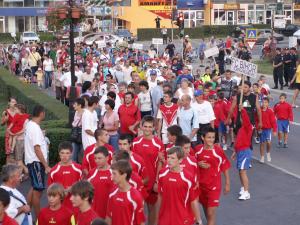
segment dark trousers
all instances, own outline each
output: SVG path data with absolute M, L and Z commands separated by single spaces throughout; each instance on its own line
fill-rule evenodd
M 278 81 L 279 83 L 282 88 L 283 84 L 283 70 L 273 70 L 273 75 L 275 87 L 278 87 Z
M 168 38 L 167 34 L 163 34 L 162 37 L 163 35 L 163 44 L 167 44 L 168 43 L 167 38 Z
M 61 87 L 56 86 L 55 89 L 56 95 L 56 99 L 61 101 L 63 104 L 64 102 L 63 92 Z
M 289 67 L 285 67 L 284 70 L 284 78 L 285 84 L 288 84 L 289 82 L 292 78 L 291 79 L 292 75 L 291 76 L 292 69 Z

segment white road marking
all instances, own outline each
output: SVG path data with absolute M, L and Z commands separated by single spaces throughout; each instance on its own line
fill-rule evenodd
M 279 94 L 284 93 L 290 96 L 293 96 L 293 92 L 290 92 L 286 90 L 279 90 L 273 89 L 272 88 L 271 93 L 274 92 Z
M 296 122 L 291 122 L 292 125 L 300 126 L 300 123 Z
M 294 177 L 298 179 L 300 179 L 300 175 L 297 174 L 289 171 L 279 166 L 275 165 L 271 163 L 264 163 L 267 165 L 271 167 L 281 171 L 282 172 Z M 252 158 L 258 161 L 260 160 L 256 157 L 254 156 L 253 156 Z

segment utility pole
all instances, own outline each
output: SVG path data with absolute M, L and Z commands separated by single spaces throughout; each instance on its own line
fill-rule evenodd
M 174 29 L 173 31 L 174 27 L 173 21 L 174 17 L 174 0 L 171 0 L 171 39 L 173 43 L 174 33 Z

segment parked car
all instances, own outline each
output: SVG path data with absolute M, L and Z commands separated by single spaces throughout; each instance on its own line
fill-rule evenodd
M 26 41 L 29 42 L 36 42 L 34 41 L 40 42 L 40 38 L 39 37 L 35 32 L 27 31 L 29 32 L 23 32 L 21 36 L 20 37 L 20 41 L 21 43 L 25 43 Z
M 268 38 L 272 36 L 272 29 L 258 29 L 258 35 L 256 44 L 259 45 L 265 44 L 264 43 Z M 284 36 L 281 34 L 279 34 L 275 32 L 273 32 L 273 37 L 278 41 L 276 42 L 282 41 L 284 40 Z
M 83 37 L 83 42 L 88 45 L 92 45 L 94 42 L 97 43 L 102 42 L 109 43 L 113 45 L 115 45 L 116 42 L 122 42 L 123 40 L 123 38 L 117 36 L 112 34 L 103 32 L 104 33 L 94 33 L 88 34 Z
M 281 32 L 284 36 L 293 36 L 293 35 L 296 31 L 300 29 L 300 27 L 296 25 L 292 24 L 290 24 L 286 26 L 285 29 L 282 29 Z
M 130 44 L 134 43 L 135 39 L 132 34 L 128 29 L 119 29 L 115 31 L 114 34 L 120 37 L 125 38 L 126 41 Z

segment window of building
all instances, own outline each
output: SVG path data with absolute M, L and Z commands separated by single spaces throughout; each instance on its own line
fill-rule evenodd
M 200 26 L 204 24 L 204 11 L 202 10 L 191 10 L 187 11 L 183 11 L 184 17 L 184 24 L 186 28 L 200 27 Z
M 226 18 L 225 11 L 222 9 L 215 9 L 214 12 L 214 24 L 217 25 L 226 25 Z
M 240 24 L 245 24 L 246 23 L 245 18 L 245 14 L 246 16 L 245 10 L 241 10 L 237 11 L 237 23 Z
M 256 5 L 256 12 L 255 23 L 258 24 L 263 24 L 265 20 L 265 5 Z
M 34 0 L 24 0 L 24 6 L 27 7 L 33 7 L 34 5 Z
M 23 7 L 24 4 L 23 1 L 10 2 L 4 1 L 4 5 L 2 6 L 7 7 Z
M 294 19 L 293 23 L 296 24 L 300 24 L 300 10 L 295 10 L 293 11 L 294 13 Z

